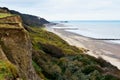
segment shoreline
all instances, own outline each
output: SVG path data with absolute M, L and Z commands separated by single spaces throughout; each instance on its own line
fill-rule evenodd
M 63 30 L 65 29 L 52 28 L 52 25 L 48 26 L 50 25 L 46 25 L 46 30 L 54 33 L 60 37 L 71 45 L 75 46 L 79 48 L 84 48 L 88 50 L 89 50 L 86 54 L 93 56 L 97 58 L 100 57 L 107 61 L 108 62 L 109 62 L 113 65 L 117 67 L 119 70 L 120 68 L 120 52 L 119 54 L 120 50 L 120 45 L 118 44 L 111 43 L 100 40 L 95 40 L 91 38 L 87 37 L 74 33 Z

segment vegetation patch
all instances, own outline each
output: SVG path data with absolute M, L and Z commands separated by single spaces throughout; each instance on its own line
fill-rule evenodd
M 12 16 L 12 14 L 4 13 L 0 13 L 0 18 L 3 18 L 8 16 Z
M 98 59 L 95 58 L 91 56 L 82 53 L 84 52 L 73 46 L 71 46 L 66 42 L 56 35 L 52 33 L 45 30 L 43 29 L 45 28 L 37 28 L 33 27 L 35 28 L 31 28 L 32 30 L 30 33 L 31 38 L 33 46 L 34 52 L 33 50 L 32 58 L 33 56 L 33 60 L 37 65 L 38 67 L 34 67 L 37 69 L 39 67 L 40 67 L 40 72 L 45 76 L 47 80 L 120 80 L 120 78 L 117 76 L 114 75 L 120 75 L 120 71 L 115 67 L 113 66 L 109 63 L 100 58 Z M 113 73 L 108 75 L 107 73 Z M 39 71 L 38 69 L 37 71 Z
M 40 28 L 32 27 L 31 29 L 34 31 L 30 32 L 31 40 L 32 38 L 33 48 L 37 50 L 42 49 L 41 46 L 40 44 L 39 46 L 39 43 L 48 45 L 49 44 L 48 48 L 49 46 L 50 48 L 50 45 L 56 46 L 57 47 L 61 49 L 62 49 L 66 56 L 67 55 L 78 54 L 83 53 L 83 50 L 81 50 L 75 47 L 76 46 L 71 46 L 65 41 L 58 36 L 52 33 L 45 30 L 43 29 L 45 28 Z
M 12 80 L 16 78 L 17 76 L 18 78 L 18 73 L 16 67 L 14 65 L 7 61 L 0 60 L 0 80 Z

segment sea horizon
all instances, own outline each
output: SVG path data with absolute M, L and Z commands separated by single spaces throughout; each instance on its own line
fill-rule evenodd
M 120 31 L 119 33 L 120 27 L 120 20 L 103 20 L 105 21 L 101 20 L 86 20 L 88 21 L 82 20 L 73 20 L 69 21 L 55 21 L 53 22 L 61 24 L 66 25 L 64 26 L 71 29 L 66 29 L 66 31 L 67 31 L 81 35 L 88 37 L 94 38 L 97 39 L 120 39 Z M 115 43 L 119 43 L 120 45 L 120 40 L 105 40 L 105 41 Z M 61 28 L 64 28 L 62 25 Z M 75 28 L 77 29 L 74 29 Z
M 51 22 L 55 22 L 66 21 L 70 22 L 71 21 L 80 21 L 87 22 L 91 22 L 95 21 L 96 22 L 108 22 L 106 21 L 111 22 L 115 21 L 114 22 L 118 21 L 119 23 L 120 20 L 79 20 L 75 19 L 77 20 L 48 20 Z

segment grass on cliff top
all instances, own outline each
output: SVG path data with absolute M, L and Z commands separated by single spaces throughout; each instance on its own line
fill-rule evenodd
M 3 18 L 8 16 L 12 16 L 12 14 L 4 13 L 0 13 L 0 18 Z

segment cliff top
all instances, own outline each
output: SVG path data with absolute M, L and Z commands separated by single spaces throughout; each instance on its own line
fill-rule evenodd
M 0 18 L 3 18 L 8 16 L 12 16 L 12 14 L 4 13 L 0 13 Z
M 20 16 L 16 15 L 13 15 L 9 13 L 0 13 L 0 29 L 18 29 L 23 28 L 22 24 L 22 20 L 21 20 Z

